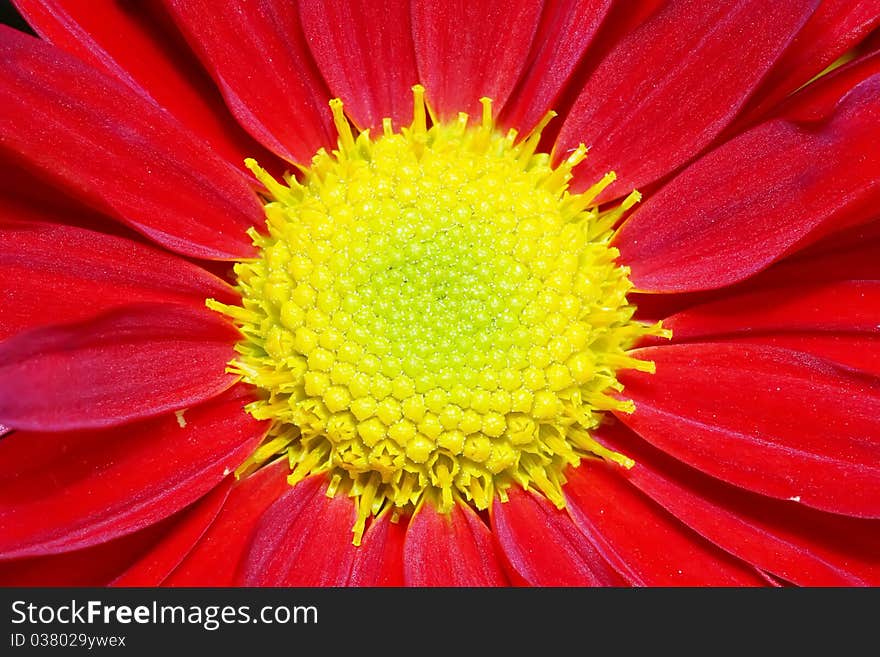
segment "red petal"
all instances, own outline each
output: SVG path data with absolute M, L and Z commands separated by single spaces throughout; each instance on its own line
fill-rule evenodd
M 0 305 L 4 309 L 0 319 L 0 340 L 25 329 L 56 323 L 82 320 L 109 309 L 135 302 L 161 301 L 193 304 L 203 308 L 205 298 L 213 297 L 226 303 L 236 303 L 237 296 L 229 285 L 202 269 L 182 259 L 127 239 L 61 224 L 7 221 L 4 210 L 0 210 L 0 279 L 16 283 L 0 289 Z
M 214 520 L 228 498 L 233 479 L 230 475 L 219 485 L 190 508 L 185 510 L 168 532 L 155 545 L 114 580 L 111 585 L 121 587 L 158 586 L 183 560 L 207 530 Z
M 218 516 L 183 561 L 163 583 L 167 586 L 220 586 L 227 587 L 235 585 L 237 581 L 236 572 L 249 546 L 255 528 L 265 510 L 288 489 L 287 478 L 289 471 L 287 460 L 283 459 L 246 477 L 235 484 Z
M 36 329 L 11 337 L 0 344 L 0 421 L 14 428 L 47 431 L 108 426 L 191 406 L 210 398 L 233 385 L 235 378 L 223 370 L 233 357 L 237 331 L 213 311 L 180 305 L 143 303 L 126 306 L 81 323 Z
M 830 228 L 838 229 L 868 220 L 880 199 L 880 152 L 874 146 L 880 136 L 880 76 L 873 77 L 848 94 L 828 123 L 807 128 L 781 119 L 769 122 L 741 135 L 696 162 L 649 199 L 622 227 L 616 239 L 622 261 L 632 267 L 631 279 L 640 290 L 683 292 L 717 288 L 745 279 Z
M 290 161 L 308 164 L 318 148 L 333 145 L 328 93 L 309 54 L 296 10 L 291 2 L 275 1 L 251 2 L 245 6 L 238 0 L 166 0 L 176 22 L 194 50 L 217 83 L 232 113 L 250 134 L 278 155 Z
M 761 289 L 769 286 L 786 285 L 792 286 L 815 283 L 853 280 L 880 281 L 880 240 L 868 241 L 867 230 L 854 231 L 850 230 L 832 236 L 799 253 L 794 257 L 786 259 L 745 282 L 749 289 Z M 859 227 L 859 228 L 880 230 L 880 222 Z M 844 246 L 842 240 L 851 239 L 859 241 Z M 835 242 L 841 242 L 840 248 L 836 247 Z
M 832 113 L 842 98 L 851 90 L 869 78 L 880 72 L 880 51 L 875 51 L 853 61 L 812 83 L 791 96 L 774 110 L 773 115 L 793 121 L 807 122 L 821 120 Z
M 346 0 L 328 0 L 322 3 L 300 0 L 299 7 L 304 32 L 312 54 L 333 96 L 341 98 L 346 112 L 361 129 L 380 127 L 383 118 L 390 117 L 396 126 L 409 125 L 412 119 L 413 101 L 411 87 L 419 81 L 411 29 L 409 0 L 374 0 L 370 2 Z
M 602 199 L 607 200 L 654 181 L 675 170 L 703 149 L 728 125 L 814 9 L 815 1 L 742 0 L 726 3 L 706 3 L 701 0 L 672 0 L 615 47 L 590 77 L 561 129 L 554 154 L 561 159 L 582 142 L 591 149 L 589 158 L 575 170 L 575 188 L 591 185 L 612 169 L 619 177 Z
M 747 342 L 757 344 L 764 344 L 802 352 L 880 377 L 880 336 L 874 335 L 838 333 L 819 334 L 787 333 L 755 336 L 745 335 L 722 339 L 726 341 Z
M 492 98 L 495 115 L 504 106 L 524 68 L 540 18 L 542 4 L 541 0 L 486 0 L 482 2 L 459 0 L 440 2 L 429 0 L 412 0 L 413 34 L 419 73 L 426 88 L 426 95 L 434 113 L 443 121 L 451 121 L 462 111 L 478 121 L 482 111 L 479 101 L 481 97 Z
M 752 122 L 763 115 L 781 100 L 820 73 L 840 56 L 852 48 L 880 23 L 880 7 L 876 0 L 823 0 L 813 15 L 793 41 L 761 86 L 751 107 L 741 121 Z
M 693 307 L 664 320 L 664 326 L 672 330 L 674 341 L 692 341 L 698 338 L 736 334 L 756 334 L 802 332 L 853 332 L 880 333 L 880 281 L 842 281 L 754 291 Z
M 299 483 L 282 496 L 261 516 L 243 564 L 242 583 L 246 586 L 340 586 L 347 584 L 357 548 L 352 544 L 352 528 L 356 520 L 354 501 L 345 495 L 327 496 L 327 478 L 323 475 L 315 475 Z
M 219 155 L 236 166 L 241 166 L 246 156 L 258 158 L 264 166 L 271 165 L 272 156 L 246 134 L 228 112 L 217 89 L 193 56 L 165 13 L 156 3 L 95 2 L 91 0 L 18 0 L 17 5 L 29 24 L 46 40 L 81 59 L 91 66 L 116 78 L 142 96 L 168 110 L 191 131 L 206 140 Z
M 512 571 L 513 578 L 533 586 L 614 586 L 624 583 L 572 521 L 566 512 L 556 509 L 545 498 L 512 486 L 508 491 L 508 502 L 493 501 L 490 515 L 493 534 L 504 555 L 506 564 Z
M 559 96 L 594 37 L 612 5 L 611 0 L 586 0 L 578 2 L 572 1 L 546 3 L 533 43 L 533 47 L 520 79 L 501 115 L 501 124 L 515 128 L 524 134 L 532 129 L 548 110 L 559 109 L 555 105 Z
M 238 260 L 254 253 L 246 229 L 263 221 L 262 208 L 243 177 L 163 110 L 147 102 L 135 92 L 58 49 L 22 33 L 0 26 L 0 63 L 5 73 L 0 79 L 0 93 L 6 101 L 0 104 L 0 141 L 28 165 L 97 208 L 126 223 L 170 249 L 196 257 Z
M 407 586 L 446 586 L 465 587 L 502 586 L 506 584 L 502 566 L 489 529 L 477 515 L 464 503 L 456 504 L 448 514 L 441 514 L 427 501 L 416 512 L 407 529 L 404 547 L 404 580 Z
M 877 584 L 880 580 L 880 524 L 876 521 L 867 521 L 824 514 L 790 501 L 777 501 L 738 489 L 696 472 L 647 445 L 621 426 L 603 428 L 596 437 L 610 448 L 623 452 L 636 461 L 636 466 L 620 474 L 683 522 L 708 539 L 747 562 L 796 584 L 811 586 Z
M 406 531 L 406 521 L 391 521 L 391 513 L 385 512 L 373 520 L 372 524 L 364 535 L 362 543 L 356 553 L 348 584 L 352 586 L 374 587 L 378 586 L 389 587 L 403 587 L 403 554 Z
M 880 380 L 798 352 L 755 344 L 694 343 L 634 350 L 634 356 L 655 362 L 657 370 L 653 375 L 626 371 L 619 376 L 626 396 L 636 402 L 635 414 L 619 416 L 621 420 L 658 448 L 712 476 L 771 497 L 800 500 L 805 505 L 836 513 L 865 517 L 880 517 Z
M 151 525 L 192 503 L 213 488 L 252 451 L 266 430 L 266 423 L 256 421 L 242 409 L 247 400 L 238 389 L 187 411 L 183 428 L 173 414 L 112 429 L 64 433 L 15 432 L 0 441 L 0 522 L 5 529 L 0 539 L 0 550 L 4 558 L 38 555 L 71 550 L 101 543 Z
M 765 583 L 755 570 L 712 545 L 690 530 L 627 483 L 615 468 L 603 462 L 590 459 L 565 473 L 568 480 L 565 490 L 569 513 L 587 535 L 603 546 L 605 552 L 625 564 L 635 581 L 648 586 L 758 586 Z
M 134 533 L 92 547 L 61 554 L 55 554 L 0 562 L 0 587 L 96 587 L 108 585 L 115 577 L 155 543 L 174 519 L 170 518 Z

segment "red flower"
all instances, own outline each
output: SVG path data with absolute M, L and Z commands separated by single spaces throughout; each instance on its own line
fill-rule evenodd
M 695 1 L 320 2 L 166 0 L 165 5 L 21 0 L 15 3 L 42 39 L 0 28 L 0 157 L 4 158 L 0 220 L 0 577 L 3 584 L 232 585 L 640 585 L 880 585 L 880 150 L 879 8 L 876 2 L 741 0 L 712 6 Z M 432 119 L 420 118 L 419 90 L 422 83 Z M 257 159 L 259 181 L 244 170 L 245 157 Z M 362 263 L 374 263 L 368 283 L 357 283 Z M 483 119 L 457 125 L 459 111 Z

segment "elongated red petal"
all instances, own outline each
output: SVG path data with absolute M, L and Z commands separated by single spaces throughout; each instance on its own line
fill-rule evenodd
M 5 73 L 0 79 L 0 144 L 16 153 L 24 163 L 93 206 L 120 220 L 170 249 L 191 256 L 222 259 L 239 259 L 254 253 L 245 229 L 263 222 L 262 206 L 242 176 L 162 109 L 146 101 L 134 91 L 49 44 L 0 25 L 0 65 Z
M 136 532 L 101 544 L 71 552 L 4 561 L 0 561 L 0 587 L 93 587 L 106 586 L 158 540 L 167 529 L 173 517 Z
M 786 259 L 745 282 L 749 289 L 759 289 L 778 285 L 795 286 L 805 284 L 853 280 L 874 281 L 880 280 L 880 239 L 871 240 L 870 231 L 880 232 L 880 221 L 860 227 L 867 230 L 845 231 L 833 235 L 798 254 L 794 257 Z
M 628 371 L 620 373 L 625 395 L 635 401 L 636 409 L 632 415 L 619 414 L 620 419 L 656 447 L 712 476 L 770 497 L 798 500 L 808 506 L 836 513 L 864 517 L 880 517 L 880 379 L 801 353 L 758 344 L 694 343 L 640 349 L 633 352 L 637 357 L 655 362 L 657 370 L 653 375 Z
M 441 3 L 430 0 L 412 0 L 413 35 L 419 73 L 426 90 L 426 96 L 435 114 L 443 121 L 454 120 L 459 112 L 468 112 L 472 119 L 479 120 L 482 110 L 478 100 L 482 97 L 492 98 L 495 115 L 504 106 L 523 70 L 540 18 L 542 4 L 541 0 L 487 0 L 480 2 L 453 0 Z
M 0 344 L 0 421 L 14 428 L 45 431 L 108 426 L 188 407 L 211 398 L 231 386 L 236 378 L 224 371 L 227 363 L 233 358 L 237 332 L 228 322 L 210 310 L 181 305 L 144 303 L 125 306 L 84 322 L 36 329 L 11 337 Z
M 509 498 L 507 502 L 494 501 L 490 513 L 493 535 L 502 551 L 507 565 L 512 569 L 514 578 L 534 586 L 616 586 L 624 583 L 579 529 L 575 526 L 567 513 L 554 507 L 544 498 L 513 486 L 507 493 Z
M 569 469 L 566 474 L 568 482 L 564 488 L 569 512 L 585 533 L 602 546 L 607 553 L 625 564 L 639 584 L 651 586 L 758 586 L 765 583 L 754 569 L 717 548 L 690 530 L 634 488 L 616 471 L 616 467 L 597 460 L 586 460 L 577 469 Z
M 664 326 L 673 331 L 673 339 L 677 341 L 692 341 L 698 338 L 736 334 L 756 334 L 810 332 L 826 332 L 875 333 L 880 337 L 880 281 L 842 281 L 762 290 L 737 295 L 691 308 L 664 320 Z
M 249 133 L 276 154 L 289 161 L 307 164 L 319 148 L 333 145 L 328 93 L 310 56 L 294 3 L 275 0 L 243 3 L 238 0 L 165 0 L 177 24 L 218 85 L 230 110 Z
M 320 3 L 300 0 L 299 7 L 304 33 L 312 54 L 333 96 L 343 100 L 346 113 L 360 129 L 381 127 L 382 119 L 390 116 L 395 126 L 408 125 L 412 119 L 412 86 L 419 82 L 411 28 L 409 0 L 330 0 Z
M 122 587 L 157 586 L 179 565 L 206 531 L 218 514 L 228 497 L 233 479 L 231 475 L 219 485 L 190 508 L 184 511 L 181 516 L 161 539 L 122 573 L 112 581 L 112 585 Z
M 83 60 L 91 66 L 116 78 L 144 97 L 168 110 L 192 132 L 209 142 L 219 155 L 237 167 L 242 167 L 245 157 L 259 158 L 262 165 L 271 167 L 272 156 L 244 132 L 229 113 L 218 91 L 160 7 L 154 2 L 126 3 L 85 0 L 16 0 L 16 4 L 30 25 L 46 40 Z
M 42 434 L 18 431 L 0 441 L 0 462 L 6 465 L 0 471 L 0 521 L 5 530 L 0 537 L 0 554 L 5 558 L 29 556 L 72 550 L 98 544 L 151 525 L 199 499 L 245 459 L 265 433 L 267 425 L 254 419 L 242 409 L 249 397 L 236 390 L 187 411 L 181 420 L 173 414 L 112 429 Z
M 875 50 L 841 67 L 810 84 L 791 96 L 774 108 L 771 116 L 802 122 L 818 121 L 832 114 L 841 99 L 853 88 L 880 72 L 880 50 Z
M 770 121 L 732 140 L 693 164 L 647 201 L 622 227 L 616 239 L 622 261 L 632 267 L 632 282 L 642 291 L 683 292 L 718 288 L 747 278 L 824 232 L 870 220 L 880 198 L 880 152 L 873 146 L 880 138 L 880 74 L 862 83 L 842 100 L 832 119 L 820 125 L 803 126 L 783 120 Z
M 835 333 L 789 333 L 758 335 L 740 335 L 723 338 L 712 338 L 717 341 L 763 344 L 802 352 L 880 377 L 880 335 L 868 334 Z
M 205 298 L 212 297 L 227 303 L 236 303 L 237 296 L 228 284 L 189 262 L 131 240 L 62 224 L 8 221 L 5 209 L 0 209 L 0 279 L 15 282 L 0 289 L 0 340 L 20 331 L 61 321 L 70 322 L 92 317 L 109 309 L 136 302 L 158 302 L 187 303 L 203 308 Z
M 601 429 L 596 437 L 607 446 L 625 453 L 636 461 L 636 466 L 619 474 L 700 534 L 743 560 L 795 584 L 811 586 L 876 585 L 880 578 L 880 523 L 836 516 L 816 511 L 792 501 L 777 501 L 741 490 L 701 474 L 654 449 L 618 424 Z
M 603 195 L 603 201 L 627 194 L 632 189 L 656 181 L 692 158 L 728 125 L 814 9 L 816 1 L 739 0 L 735 2 L 708 4 L 699 0 L 672 0 L 616 46 L 590 77 L 564 123 L 554 152 L 557 158 L 563 158 L 581 142 L 591 149 L 589 158 L 575 169 L 574 187 L 582 188 L 595 182 L 612 169 L 619 178 Z
M 181 563 L 162 584 L 166 586 L 232 586 L 238 583 L 237 573 L 244 555 L 247 551 L 255 528 L 265 510 L 289 488 L 286 480 L 289 470 L 287 459 L 274 463 L 239 481 L 234 485 L 218 516 Z
M 407 586 L 501 586 L 506 584 L 502 565 L 489 529 L 477 515 L 466 504 L 456 504 L 448 514 L 441 514 L 427 501 L 414 515 L 407 530 L 404 547 L 404 580 Z
M 352 528 L 356 520 L 356 512 L 353 500 L 345 495 L 327 496 L 327 478 L 323 475 L 314 475 L 299 483 L 282 496 L 262 515 L 243 563 L 242 582 L 245 586 L 343 586 L 348 581 L 357 548 L 352 543 Z
M 565 0 L 546 4 L 534 39 L 532 51 L 523 69 L 523 74 L 500 116 L 500 122 L 525 134 L 534 127 L 548 110 L 560 109 L 554 105 L 580 60 L 590 45 L 612 4 L 611 0 Z
M 823 0 L 813 15 L 793 41 L 762 84 L 750 108 L 740 120 L 746 123 L 764 115 L 781 100 L 820 73 L 838 58 L 857 44 L 880 23 L 880 4 L 875 0 Z
M 391 519 L 392 513 L 386 512 L 375 518 L 364 535 L 362 543 L 356 553 L 348 584 L 352 586 L 377 587 L 399 587 L 404 585 L 403 570 L 403 554 L 406 531 L 406 522 L 402 519 L 396 522 Z

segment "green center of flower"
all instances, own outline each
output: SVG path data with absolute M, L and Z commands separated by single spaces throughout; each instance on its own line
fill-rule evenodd
M 413 123 L 396 134 L 386 120 L 383 135 L 373 140 L 367 131 L 354 138 L 339 101 L 330 102 L 339 135 L 339 150 L 318 153 L 299 181 L 289 176 L 284 186 L 249 161 L 273 199 L 266 206 L 268 235 L 252 233 L 260 258 L 235 265 L 243 306 L 208 305 L 234 318 L 244 336 L 230 370 L 261 390 L 264 398 L 247 408 L 257 418 L 274 420 L 268 438 L 242 468 L 243 473 L 283 454 L 290 460 L 291 484 L 316 471 L 329 473 L 332 492 L 355 496 L 359 518 L 353 530 L 357 544 L 370 516 L 390 506 L 405 510 L 429 498 L 443 512 L 461 497 L 481 510 L 513 484 L 536 488 L 561 507 L 564 468 L 592 455 L 628 463 L 625 457 L 605 450 L 589 436 L 607 410 L 632 411 L 632 403 L 619 399 L 616 372 L 623 367 L 652 371 L 652 365 L 625 353 L 641 336 L 663 334 L 662 328 L 632 321 L 635 308 L 626 301 L 631 285 L 609 242 L 614 224 L 638 199 L 636 192 L 614 209 L 598 212 L 592 201 L 614 178 L 612 173 L 582 195 L 566 191 L 571 170 L 586 154 L 583 145 L 554 170 L 548 155 L 534 153 L 545 121 L 524 140 L 496 131 L 487 98 L 481 124 L 472 127 L 464 114 L 455 123 L 428 126 L 422 88 L 416 86 Z

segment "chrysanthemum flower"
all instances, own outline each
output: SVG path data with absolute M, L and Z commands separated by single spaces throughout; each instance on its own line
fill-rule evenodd
M 0 252 L 0 576 L 5 584 L 232 585 L 863 585 L 880 583 L 880 67 L 877 1 L 646 1 L 170 0 L 144 3 L 20 0 L 15 3 L 41 39 L 7 28 L 0 29 L 0 155 L 3 159 Z

